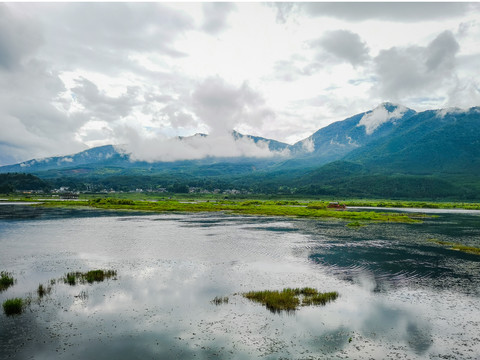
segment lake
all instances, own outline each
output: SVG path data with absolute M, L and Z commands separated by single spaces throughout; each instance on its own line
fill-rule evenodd
M 0 315 L 0 359 L 32 359 L 247 359 L 480 359 L 480 256 L 450 250 L 429 240 L 434 239 L 480 247 L 480 216 L 476 213 L 441 212 L 419 224 L 372 224 L 358 228 L 349 228 L 344 221 L 226 215 L 220 213 L 198 214 L 153 214 L 77 209 L 57 209 L 3 204 L 0 208 L 0 270 L 11 272 L 18 282 L 0 294 L 0 301 L 14 297 L 31 298 L 31 303 L 20 316 Z M 274 313 L 240 295 L 245 291 L 312 286 L 321 291 L 339 291 L 340 298 L 324 306 L 303 307 L 292 313 Z M 71 286 L 60 280 L 67 272 L 114 268 L 118 277 L 96 283 Z M 49 285 L 52 279 L 57 280 L 49 294 L 39 299 L 36 292 L 39 284 Z M 228 296 L 228 303 L 216 305 L 211 301 L 217 296 Z

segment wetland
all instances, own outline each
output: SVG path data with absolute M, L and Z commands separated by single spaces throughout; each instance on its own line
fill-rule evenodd
M 480 248 L 480 217 L 478 213 L 447 211 L 420 218 L 421 222 L 360 221 L 361 226 L 346 226 L 358 220 L 354 217 L 290 217 L 261 214 L 203 211 L 184 213 L 171 212 L 119 211 L 110 208 L 112 204 L 99 209 L 84 207 L 46 207 L 3 204 L 0 208 L 0 272 L 13 281 L 0 294 L 0 303 L 12 299 L 22 299 L 24 309 L 21 314 L 0 314 L 0 351 L 2 358 L 129 359 L 135 358 L 174 359 L 196 358 L 205 359 L 341 359 L 383 359 L 388 358 L 427 359 L 448 358 L 477 359 L 480 352 L 480 255 L 456 250 L 452 244 Z M 295 311 L 270 311 L 262 302 L 252 301 L 244 294 L 286 292 L 302 297 L 294 305 Z M 310 306 L 296 306 L 315 293 L 332 294 L 332 301 Z M 100 274 L 94 269 L 107 269 L 105 281 L 93 280 Z M 76 279 L 73 287 L 68 281 L 68 275 Z M 385 210 L 361 209 L 376 214 Z M 245 208 L 253 207 L 259 204 L 246 204 Z M 429 211 L 420 209 L 419 216 Z

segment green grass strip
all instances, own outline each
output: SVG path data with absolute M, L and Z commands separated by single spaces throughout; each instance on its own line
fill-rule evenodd
M 414 218 L 416 215 L 400 213 L 381 213 L 373 211 L 346 211 L 334 209 L 327 209 L 325 203 L 314 202 L 301 204 L 289 202 L 255 201 L 188 201 L 165 200 L 159 201 L 137 201 L 121 199 L 106 198 L 108 199 L 96 199 L 84 201 L 46 202 L 40 206 L 71 207 L 88 206 L 102 209 L 146 211 L 157 212 L 230 212 L 236 214 L 251 215 L 293 217 L 316 218 L 334 218 L 355 221 L 393 222 L 404 223 L 418 223 L 422 221 Z

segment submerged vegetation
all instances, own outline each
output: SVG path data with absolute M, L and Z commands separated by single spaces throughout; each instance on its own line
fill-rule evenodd
M 361 222 L 356 221 L 354 222 L 349 223 L 345 226 L 350 227 L 352 228 L 365 226 L 366 225 L 359 223 Z
M 42 284 L 39 285 L 36 291 L 39 301 L 46 295 L 50 294 L 54 285 L 62 282 L 69 285 L 75 285 L 78 283 L 82 284 L 89 283 L 100 282 L 117 276 L 117 270 L 93 270 L 85 272 L 70 272 L 58 280 L 52 278 L 49 282 L 49 285 L 45 286 Z M 8 299 L 3 304 L 3 308 L 6 315 L 21 314 L 25 306 L 29 306 L 32 299 L 30 294 L 25 301 L 21 298 Z M 10 273 L 6 272 L 1 272 L 2 283 L 9 284 L 7 287 L 14 283 Z M 79 297 L 84 301 L 88 296 L 84 289 L 79 295 L 74 297 Z
M 210 302 L 216 305 L 227 304 L 229 301 L 229 297 L 225 296 L 226 297 L 221 297 L 217 296 Z
M 462 244 L 451 242 L 443 241 L 436 239 L 428 239 L 428 241 L 441 245 L 446 246 L 451 250 L 454 250 L 463 252 L 476 255 L 480 255 L 480 248 L 471 246 L 467 246 Z
M 37 287 L 37 292 L 38 296 L 40 299 L 44 297 L 43 296 L 50 294 L 51 290 L 52 290 L 52 286 L 50 285 L 46 287 L 42 284 L 39 284 L 38 289 Z
M 297 310 L 299 306 L 320 305 L 324 305 L 329 302 L 335 300 L 339 296 L 338 292 L 330 292 L 322 293 L 313 288 L 306 287 L 304 288 L 285 288 L 281 291 L 276 290 L 252 291 L 241 294 L 246 298 L 253 301 L 258 302 L 266 306 L 271 312 L 292 311 Z
M 12 275 L 12 274 L 5 271 L 1 271 L 0 274 L 0 292 L 5 290 L 11 286 L 13 286 L 15 281 L 15 280 Z
M 92 270 L 84 273 L 80 272 L 70 272 L 66 274 L 63 278 L 64 283 L 71 285 L 76 285 L 78 282 L 82 284 L 86 283 L 101 282 L 105 280 L 116 276 L 117 272 L 114 270 Z
M 4 311 L 7 316 L 19 314 L 21 314 L 24 306 L 24 302 L 23 299 L 19 298 L 15 298 L 11 299 L 8 299 L 3 302 L 3 307 Z

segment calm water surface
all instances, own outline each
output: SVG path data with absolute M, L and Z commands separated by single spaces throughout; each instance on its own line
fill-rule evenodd
M 15 205 L 1 205 L 0 210 L 0 269 L 13 273 L 18 283 L 0 294 L 0 301 L 14 297 L 31 297 L 32 303 L 22 315 L 11 317 L 0 314 L 0 358 L 31 359 L 189 359 L 193 358 L 208 359 L 346 359 L 480 359 L 480 257 L 450 250 L 427 240 L 432 238 L 480 247 L 480 216 L 476 214 L 441 214 L 420 224 L 373 224 L 357 229 L 346 228 L 345 222 L 333 220 L 298 220 L 268 217 L 249 217 L 218 214 L 145 214 L 91 210 L 46 209 Z M 245 291 L 310 286 L 323 291 L 338 291 L 341 297 L 323 307 L 305 307 L 293 313 L 275 314 L 237 294 Z M 46 297 L 39 300 L 36 291 L 39 284 L 46 284 L 70 271 L 86 271 L 100 268 L 118 270 L 117 279 L 100 283 L 70 286 L 58 281 Z M 229 296 L 229 303 L 216 306 L 210 302 L 216 296 Z

